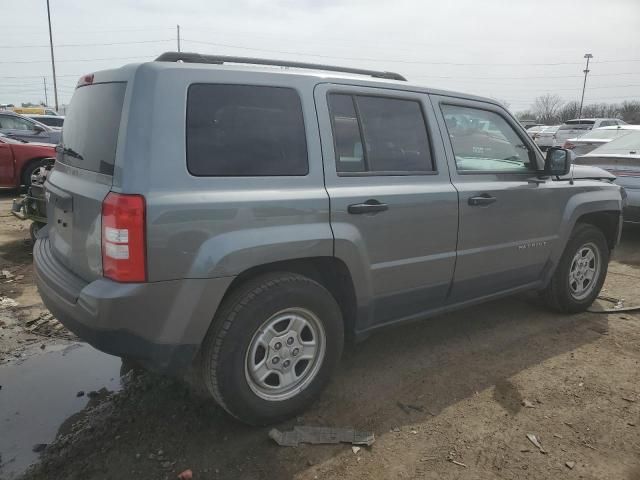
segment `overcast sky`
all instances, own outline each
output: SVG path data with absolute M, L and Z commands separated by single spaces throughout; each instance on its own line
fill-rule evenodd
M 514 112 L 528 108 L 536 96 L 552 91 L 567 100 L 580 99 L 585 52 L 594 54 L 584 102 L 619 102 L 626 99 L 640 99 L 640 0 L 447 0 L 439 2 L 420 0 L 182 0 L 111 0 L 107 1 L 51 0 L 52 19 L 60 104 L 69 102 L 78 77 L 88 72 L 151 59 L 164 51 L 176 50 L 176 23 L 181 25 L 183 51 L 297 60 L 396 71 L 405 75 L 410 82 L 493 97 L 508 102 Z M 52 81 L 45 0 L 2 1 L 0 5 L 2 22 L 0 39 L 0 104 L 44 100 L 43 75 L 49 88 L 49 105 L 53 104 Z

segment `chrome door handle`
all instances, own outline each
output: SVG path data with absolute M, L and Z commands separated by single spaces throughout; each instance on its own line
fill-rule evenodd
M 482 194 L 482 195 L 468 198 L 468 204 L 471 206 L 485 206 L 489 205 L 493 203 L 498 199 L 488 194 Z
M 370 199 L 365 202 L 357 204 L 352 204 L 348 206 L 348 212 L 351 214 L 358 214 L 375 213 L 385 211 L 389 208 L 387 204 L 378 201 L 374 199 Z

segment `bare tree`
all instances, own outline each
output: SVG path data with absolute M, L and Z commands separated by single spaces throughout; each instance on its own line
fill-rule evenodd
M 624 101 L 619 107 L 619 112 L 623 120 L 628 123 L 636 124 L 640 124 L 640 101 Z
M 537 97 L 534 101 L 532 108 L 537 120 L 546 124 L 552 124 L 558 121 L 559 116 L 559 112 L 564 102 L 560 96 L 556 94 L 547 93 L 547 94 Z
M 559 111 L 558 120 L 563 123 L 568 120 L 577 118 L 579 114 L 579 110 L 580 106 L 578 101 L 572 101 L 563 105 Z
M 524 120 L 535 119 L 535 114 L 530 110 L 526 110 L 524 111 L 520 111 L 515 113 L 516 118 L 519 120 Z

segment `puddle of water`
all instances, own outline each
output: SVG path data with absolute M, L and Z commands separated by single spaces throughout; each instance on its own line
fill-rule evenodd
M 35 349 L 25 352 L 26 358 L 0 366 L 0 477 L 8 479 L 15 478 L 37 459 L 39 454 L 32 451 L 34 445 L 51 443 L 65 420 L 85 407 L 89 400 L 86 394 L 104 387 L 111 391 L 120 390 L 120 358 L 101 353 L 84 343 L 49 346 L 46 350 Z M 78 391 L 85 391 L 85 396 L 77 397 Z

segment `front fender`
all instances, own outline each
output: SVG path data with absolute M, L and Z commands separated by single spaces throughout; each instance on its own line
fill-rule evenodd
M 547 280 L 549 280 L 560 260 L 577 222 L 585 215 L 600 212 L 618 212 L 621 217 L 622 211 L 622 196 L 619 188 L 613 188 L 609 187 L 598 190 L 583 191 L 572 196 L 567 202 L 563 214 L 558 236 L 558 242 L 556 242 L 550 256 Z

